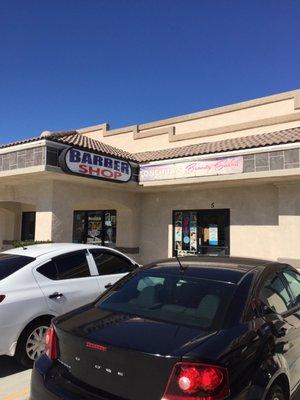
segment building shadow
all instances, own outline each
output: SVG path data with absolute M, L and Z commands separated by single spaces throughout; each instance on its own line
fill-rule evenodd
M 26 369 L 16 362 L 15 358 L 6 356 L 1 356 L 0 359 L 0 378 L 4 378 L 11 375 L 21 372 L 26 370 Z

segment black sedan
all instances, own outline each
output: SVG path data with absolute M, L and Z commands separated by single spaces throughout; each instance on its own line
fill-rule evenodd
M 94 302 L 75 311 L 55 319 L 46 336 L 46 352 L 36 363 L 33 371 L 30 400 L 223 400 L 227 399 L 246 400 L 290 400 L 300 384 L 300 276 L 297 271 L 288 265 L 257 260 L 232 258 L 186 257 L 181 260 L 169 259 L 155 263 L 135 271 L 123 279 Z

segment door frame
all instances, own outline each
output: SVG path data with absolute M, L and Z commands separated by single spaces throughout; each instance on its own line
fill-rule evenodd
M 200 254 L 199 251 L 199 238 L 198 234 L 199 222 L 199 217 L 200 213 L 202 213 L 206 212 L 211 214 L 214 212 L 222 212 L 226 214 L 226 219 L 228 223 L 225 226 L 225 235 L 228 239 L 228 243 L 226 255 L 230 255 L 230 227 L 231 215 L 230 208 L 212 208 L 208 209 L 183 209 L 179 210 L 179 209 L 172 210 L 172 252 L 173 256 L 176 256 L 175 249 L 175 237 L 174 233 L 175 223 L 175 213 L 180 212 L 193 212 L 197 213 L 197 253 L 195 254 Z

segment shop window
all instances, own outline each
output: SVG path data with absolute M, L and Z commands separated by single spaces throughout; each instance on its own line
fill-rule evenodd
M 22 215 L 22 220 L 21 239 L 23 241 L 33 241 L 35 238 L 35 231 L 36 213 L 34 212 L 23 212 Z
M 112 247 L 116 247 L 116 210 L 106 210 L 102 211 L 75 211 L 74 214 L 73 237 L 73 242 L 78 243 L 83 243 L 101 245 Z
M 230 213 L 228 209 L 211 209 L 209 210 L 179 210 L 173 212 L 173 253 L 181 256 L 193 254 L 225 255 L 229 254 L 229 239 Z

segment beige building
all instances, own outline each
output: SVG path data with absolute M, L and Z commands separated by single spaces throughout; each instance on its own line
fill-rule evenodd
M 172 256 L 176 252 L 181 255 L 198 253 L 219 255 L 226 254 L 288 261 L 295 266 L 300 266 L 300 94 L 299 90 L 164 120 L 112 130 L 105 124 L 59 133 L 43 132 L 40 137 L 0 146 L 0 248 L 7 248 L 17 240 L 28 240 L 64 242 L 89 242 L 117 247 L 143 263 L 156 259 Z

